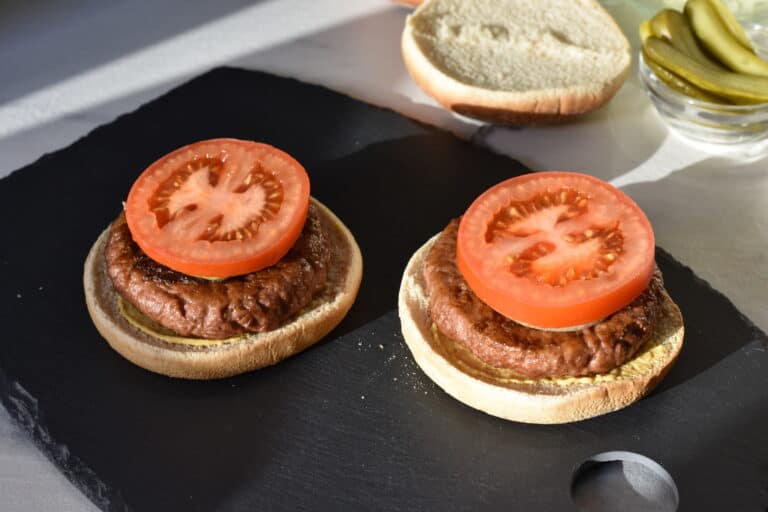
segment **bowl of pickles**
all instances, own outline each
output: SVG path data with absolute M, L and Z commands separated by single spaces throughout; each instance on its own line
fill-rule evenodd
M 662 9 L 640 25 L 639 32 L 642 43 L 639 62 L 640 80 L 661 117 L 680 134 L 694 140 L 719 144 L 752 144 L 768 139 L 768 62 L 754 36 L 767 27 L 749 25 L 747 30 L 721 0 L 688 0 L 681 11 L 673 9 Z

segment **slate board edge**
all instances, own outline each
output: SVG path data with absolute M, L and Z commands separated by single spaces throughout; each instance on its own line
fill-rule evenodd
M 27 434 L 34 444 L 53 465 L 60 472 L 93 503 L 100 509 L 108 512 L 129 511 L 130 509 L 124 501 L 119 490 L 112 488 L 98 478 L 95 472 L 78 457 L 70 453 L 66 445 L 58 442 L 52 438 L 44 426 L 44 416 L 37 406 L 37 399 L 29 393 L 17 382 L 8 380 L 0 367 L 0 401 L 16 424 Z
M 13 419 L 30 438 L 36 446 L 68 480 L 99 508 L 106 511 L 126 511 L 130 509 L 121 496 L 119 490 L 110 488 L 77 456 L 70 454 L 66 446 L 53 439 L 44 426 L 44 414 L 37 406 L 37 399 L 27 392 L 19 383 L 8 379 L 0 365 L 0 401 Z M 125 117 L 138 113 L 152 103 L 163 98 L 176 90 L 209 74 L 229 70 L 247 72 L 252 71 L 234 67 L 225 66 L 215 68 L 175 86 L 170 90 L 148 101 L 134 110 L 120 115 L 113 120 L 94 128 L 65 147 L 46 153 L 33 162 L 11 172 L 6 178 L 11 176 L 76 145 L 99 130 L 118 122 Z M 705 280 L 696 275 L 690 267 L 681 263 L 666 250 L 656 247 L 692 276 L 694 280 L 704 285 L 727 302 L 751 330 L 754 339 L 765 340 L 766 334 L 734 305 L 730 299 L 714 288 Z M 431 131 L 446 133 L 469 145 L 499 154 L 482 142 L 483 137 L 476 136 L 484 132 L 482 128 L 468 141 L 447 130 L 417 120 L 407 118 L 412 122 Z M 379 110 L 392 112 L 400 116 L 408 117 L 399 112 L 363 101 L 352 96 L 320 85 L 312 84 L 290 77 L 275 75 L 286 80 L 321 88 L 347 97 Z M 261 71 L 252 72 L 270 74 Z

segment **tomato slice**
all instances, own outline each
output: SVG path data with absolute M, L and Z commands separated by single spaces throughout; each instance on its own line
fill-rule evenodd
M 274 264 L 293 246 L 303 228 L 309 205 L 309 179 L 303 167 L 288 154 L 267 144 L 233 139 L 213 139 L 195 143 L 178 149 L 154 162 L 142 173 L 131 188 L 125 207 L 127 223 L 135 241 L 150 258 L 176 271 L 195 276 L 221 278 L 253 272 Z
M 654 234 L 647 217 L 631 199 L 613 186 L 591 176 L 567 172 L 540 172 L 509 179 L 487 190 L 472 203 L 460 222 L 457 245 L 457 263 L 462 274 L 470 287 L 481 300 L 500 313 L 520 323 L 539 328 L 567 328 L 595 322 L 626 306 L 647 287 L 654 269 Z

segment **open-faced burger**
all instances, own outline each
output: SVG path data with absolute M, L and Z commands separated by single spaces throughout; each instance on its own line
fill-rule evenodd
M 398 301 L 404 337 L 418 364 L 446 392 L 468 405 L 506 419 L 534 423 L 561 423 L 579 420 L 617 410 L 643 397 L 662 379 L 679 354 L 683 339 L 683 324 L 680 312 L 665 290 L 662 276 L 655 264 L 654 234 L 647 217 L 629 197 L 605 182 L 587 175 L 563 172 L 540 172 L 513 178 L 496 185 L 479 196 L 460 219 L 455 219 L 413 255 L 404 273 Z
M 124 211 L 95 242 L 85 263 L 84 284 L 87 306 L 96 327 L 115 350 L 139 366 L 168 376 L 202 379 L 226 377 L 279 362 L 320 340 L 342 320 L 356 297 L 362 274 L 362 257 L 352 234 L 330 210 L 310 197 L 310 181 L 303 167 L 287 153 L 266 144 L 232 139 L 213 139 L 181 147 L 153 163 L 140 175 L 129 192 Z

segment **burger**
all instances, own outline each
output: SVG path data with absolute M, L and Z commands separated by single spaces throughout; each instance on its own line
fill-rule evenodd
M 665 289 L 662 275 L 655 263 L 654 233 L 646 215 L 627 195 L 597 178 L 573 172 L 538 172 L 507 180 L 482 193 L 461 217 L 450 221 L 444 230 L 418 249 L 407 264 L 399 294 L 399 310 L 403 335 L 415 359 L 426 374 L 450 395 L 470 406 L 505 419 L 531 423 L 562 423 L 580 420 L 620 409 L 643 397 L 659 383 L 679 355 L 684 340 L 682 314 Z
M 227 377 L 274 364 L 313 345 L 331 331 L 344 317 L 355 300 L 362 275 L 362 257 L 352 234 L 329 209 L 310 196 L 310 181 L 304 168 L 287 153 L 264 143 L 231 139 L 212 139 L 181 147 L 151 164 L 134 182 L 118 218 L 97 238 L 85 262 L 84 285 L 87 308 L 98 331 L 117 352 L 144 369 L 174 377 L 208 379 Z

